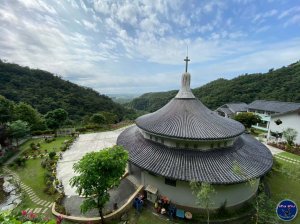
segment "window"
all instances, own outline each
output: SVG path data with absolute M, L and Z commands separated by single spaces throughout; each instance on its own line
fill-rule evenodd
M 224 147 L 228 146 L 227 145 L 227 141 L 224 142 Z
M 165 184 L 168 185 L 176 187 L 176 180 L 165 178 Z
M 188 143 L 185 143 L 185 148 L 188 148 L 189 144 L 188 146 Z
M 176 143 L 176 147 L 179 148 L 180 146 L 180 145 L 177 141 Z
M 164 144 L 164 139 L 161 139 L 161 143 Z
M 198 145 L 196 144 L 194 144 L 194 149 L 197 149 L 198 147 Z
M 150 135 L 150 139 L 152 140 L 152 135 Z
M 214 144 L 212 142 L 210 146 L 211 149 L 214 148 Z
M 155 141 L 158 141 L 158 137 L 155 137 Z
M 218 148 L 220 148 L 220 142 L 218 142 L 217 146 L 218 144 Z

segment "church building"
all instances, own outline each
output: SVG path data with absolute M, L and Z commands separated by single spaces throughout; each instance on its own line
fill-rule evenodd
M 257 191 L 260 179 L 264 175 L 271 169 L 273 161 L 271 152 L 261 143 L 245 132 L 244 125 L 232 119 L 223 117 L 207 108 L 203 103 L 194 96 L 190 88 L 191 75 L 187 71 L 188 58 L 186 58 L 186 71 L 182 74 L 181 88 L 176 96 L 163 107 L 155 112 L 141 116 L 136 121 L 136 125 L 130 127 L 123 131 L 118 138 L 117 144 L 123 146 L 129 153 L 129 173 L 135 177 L 148 190 L 167 197 L 175 204 L 183 207 L 196 208 L 200 207 L 196 204 L 196 198 L 193 194 L 189 183 L 192 181 L 209 183 L 213 185 L 215 191 L 212 208 L 219 208 L 226 200 L 226 207 L 232 207 L 239 206 L 254 196 Z

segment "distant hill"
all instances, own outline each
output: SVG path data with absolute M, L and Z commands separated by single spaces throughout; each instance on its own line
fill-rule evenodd
M 93 89 L 80 86 L 65 80 L 46 71 L 35 69 L 31 69 L 27 67 L 23 67 L 16 64 L 6 63 L 0 60 L 0 95 L 4 96 L 8 99 L 17 102 L 23 101 L 31 105 L 41 113 L 44 114 L 51 110 L 58 108 L 63 108 L 69 113 L 69 117 L 74 120 L 80 120 L 83 116 L 88 115 L 101 111 L 108 111 L 117 114 L 120 119 L 133 112 L 114 102 L 109 97 L 100 94 Z
M 208 107 L 213 110 L 226 103 L 233 102 L 242 102 L 249 103 L 257 99 L 272 100 L 295 102 L 300 102 L 300 62 L 298 62 L 275 70 L 271 69 L 266 73 L 259 73 L 242 75 L 230 80 L 222 79 L 218 79 L 198 88 L 193 89 L 194 95 L 198 98 Z M 152 112 L 157 110 L 166 104 L 171 99 L 175 96 L 178 90 L 167 91 L 169 92 L 146 93 L 127 104 L 134 109 Z
M 131 101 L 135 98 L 139 96 L 141 94 L 129 94 L 123 93 L 125 94 L 106 94 L 115 102 L 121 104 L 125 104 Z

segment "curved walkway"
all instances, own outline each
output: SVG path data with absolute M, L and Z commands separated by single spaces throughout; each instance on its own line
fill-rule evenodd
M 33 208 L 27 208 L 26 210 L 27 212 L 40 213 L 46 213 L 48 209 L 50 209 L 53 203 L 53 202 L 46 201 L 42 199 L 39 198 L 32 189 L 32 188 L 28 186 L 21 181 L 19 175 L 14 172 L 7 167 L 8 166 L 3 166 L 3 171 L 7 173 L 12 176 L 17 183 L 18 183 L 22 190 L 24 190 L 27 194 L 32 202 L 37 206 Z

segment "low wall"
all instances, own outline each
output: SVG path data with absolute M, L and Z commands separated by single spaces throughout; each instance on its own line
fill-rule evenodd
M 140 185 L 137 189 L 131 196 L 127 201 L 125 204 L 115 211 L 109 214 L 104 216 L 104 219 L 109 221 L 110 220 L 116 219 L 121 217 L 123 213 L 124 213 L 130 209 L 132 207 L 132 203 L 135 197 L 142 191 L 144 186 L 142 185 Z M 58 213 L 57 211 L 56 213 L 55 206 L 56 204 L 54 203 L 52 207 L 52 212 L 56 217 L 60 216 L 65 220 L 66 220 L 78 223 L 100 223 L 98 222 L 102 219 L 99 217 L 82 217 L 70 216 Z

